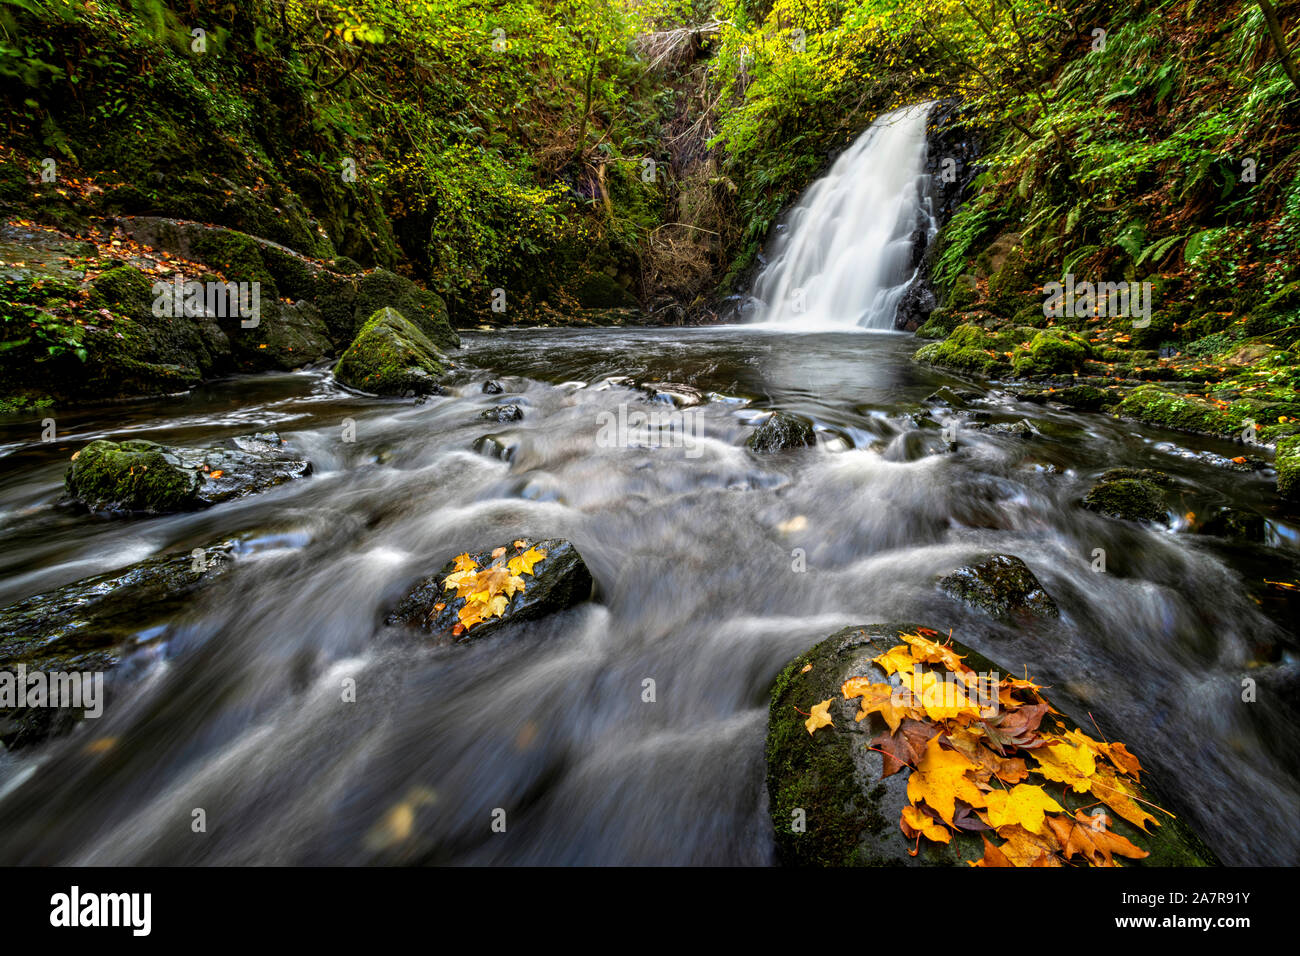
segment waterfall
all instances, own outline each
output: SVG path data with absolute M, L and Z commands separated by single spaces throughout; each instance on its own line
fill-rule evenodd
M 774 252 L 754 283 L 752 307 L 760 326 L 801 331 L 892 330 L 898 303 L 916 277 L 914 247 L 918 228 L 924 230 L 927 243 L 935 232 L 926 171 L 928 117 L 932 103 L 904 107 L 879 117 L 835 162 L 829 172 L 810 187 L 779 231 Z

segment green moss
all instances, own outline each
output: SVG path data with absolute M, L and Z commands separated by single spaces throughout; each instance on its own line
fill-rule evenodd
M 1275 462 L 1277 477 L 1277 488 L 1279 493 L 1289 498 L 1300 498 L 1300 435 L 1293 435 L 1278 441 Z
M 132 317 L 139 317 L 150 312 L 154 298 L 152 287 L 155 279 L 134 267 L 125 265 L 105 271 L 93 280 L 92 288 L 96 303 L 115 312 Z
M 1119 478 L 1115 480 L 1104 480 L 1092 488 L 1084 498 L 1084 507 L 1108 516 L 1133 521 L 1145 520 L 1164 523 L 1168 521 L 1164 496 L 1160 488 L 1152 482 L 1131 478 Z
M 1151 424 L 1184 431 L 1228 437 L 1237 431 L 1239 422 L 1205 400 L 1188 396 L 1175 395 L 1157 386 L 1147 385 L 1138 387 L 1125 396 L 1118 409 L 1120 415 Z
M 958 315 L 948 308 L 936 308 L 927 316 L 927 321 L 916 330 L 916 336 L 920 338 L 942 339 L 949 335 L 960 321 Z
M 190 240 L 191 251 L 194 258 L 219 270 L 230 281 L 255 281 L 262 284 L 261 297 L 265 299 L 279 297 L 279 290 L 263 258 L 261 244 L 246 234 L 228 229 L 205 229 L 197 232 Z
M 1052 400 L 1073 408 L 1088 411 L 1097 411 L 1110 401 L 1108 394 L 1099 387 L 1084 385 L 1074 385 L 1052 391 L 1048 396 Z
M 341 383 L 360 390 L 383 395 L 429 394 L 439 390 L 435 380 L 444 374 L 443 355 L 423 332 L 392 308 L 384 308 L 375 312 L 364 325 L 335 367 L 335 376 Z
M 1013 361 L 1013 371 L 1017 376 L 1054 375 L 1077 371 L 1090 354 L 1090 348 L 1085 340 L 1073 333 L 1052 329 L 1036 333 L 1027 350 L 1018 350 Z
M 362 278 L 357 286 L 353 308 L 354 322 L 356 326 L 372 317 L 376 311 L 386 307 L 395 309 L 440 348 L 451 348 L 459 345 L 459 338 L 450 326 L 445 301 L 437 294 L 419 287 L 409 279 L 383 269 L 377 269 Z
M 1013 347 L 1012 336 L 991 332 L 972 324 L 961 324 L 943 342 L 930 344 L 921 348 L 914 356 L 916 360 L 957 370 L 985 375 L 991 375 L 1005 370 L 1009 367 L 1004 355 Z
M 197 506 L 196 492 L 199 484 L 196 474 L 185 469 L 159 445 L 145 440 L 131 440 L 119 444 L 103 439 L 89 444 L 76 455 L 65 475 L 65 488 L 68 494 L 94 510 L 124 510 L 157 513 L 188 510 Z

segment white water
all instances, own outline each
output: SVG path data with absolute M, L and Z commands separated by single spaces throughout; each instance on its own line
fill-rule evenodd
M 892 330 L 897 305 L 916 275 L 912 263 L 912 236 L 920 223 L 932 237 L 935 228 L 928 198 L 926 126 L 930 103 L 885 113 L 838 158 L 827 175 L 813 184 L 793 211 L 776 243 L 775 255 L 758 276 L 753 291 L 757 325 L 802 331 Z

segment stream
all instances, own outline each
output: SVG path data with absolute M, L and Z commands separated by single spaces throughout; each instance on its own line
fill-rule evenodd
M 1300 578 L 1296 514 L 1281 510 L 1269 477 L 1221 467 L 1240 447 L 1024 401 L 991 389 L 976 403 L 997 421 L 1030 420 L 1041 433 L 1029 439 L 964 429 L 950 453 L 922 402 L 940 386 L 971 386 L 911 361 L 912 335 L 860 332 L 796 333 L 739 328 L 546 330 L 467 333 L 449 394 L 420 403 L 359 397 L 335 386 L 327 370 L 241 377 L 212 383 L 187 396 L 58 413 L 59 441 L 41 444 L 35 419 L 0 424 L 0 602 L 7 603 L 159 554 L 237 538 L 235 563 L 166 627 L 138 634 L 136 650 L 106 677 L 110 706 L 70 735 L 0 756 L 0 864 L 772 864 L 764 778 L 764 738 L 771 681 L 787 661 L 845 624 L 911 620 L 945 632 L 1050 687 L 1050 699 L 1137 753 L 1151 783 L 1229 865 L 1300 863 L 1300 736 L 1274 695 L 1243 704 L 1241 678 L 1270 651 L 1295 664 L 1292 608 L 1263 598 L 1261 581 Z M 57 505 L 68 456 L 95 437 L 194 445 L 269 428 L 315 464 L 314 476 L 202 512 L 130 520 L 80 515 Z M 476 642 L 438 647 L 382 622 L 407 585 L 458 554 L 518 538 L 570 538 L 597 579 L 597 600 Z M 1269 540 L 1253 546 L 1192 533 L 1182 515 L 1163 531 L 1104 518 L 1077 505 L 1093 479 L 1114 466 L 1157 467 L 1183 482 L 1182 512 L 1198 514 L 1228 505 L 1263 511 Z M 990 551 L 1021 556 L 1061 607 L 1061 619 L 1031 630 L 1006 627 L 937 590 L 936 578 Z M 602 412 L 672 410 L 629 382 L 672 382 L 699 391 L 702 436 L 695 448 L 597 442 Z M 756 421 L 773 408 L 811 417 L 821 431 L 818 448 L 760 457 L 743 446 Z M 523 407 L 522 422 L 488 423 L 479 413 L 506 399 Z M 486 379 L 501 381 L 505 395 L 483 394 Z M 508 461 L 478 441 L 491 433 Z M 1096 548 L 1106 550 L 1106 571 L 1093 570 Z M 342 700 L 347 679 L 355 680 L 356 702 Z

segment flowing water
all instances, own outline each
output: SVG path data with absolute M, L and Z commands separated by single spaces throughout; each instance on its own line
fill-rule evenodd
M 887 330 L 892 328 L 898 303 L 917 274 L 913 259 L 917 229 L 924 230 L 926 241 L 935 234 L 935 223 L 930 206 L 926 165 L 928 104 L 906 107 L 882 116 L 836 159 L 829 172 L 812 185 L 778 230 L 771 259 L 755 282 L 752 304 L 756 322 L 767 327 L 811 331 Z
M 472 334 L 452 394 L 420 404 L 362 399 L 334 388 L 326 371 L 223 380 L 184 397 L 60 415 L 61 441 L 42 445 L 36 420 L 3 426 L 0 603 L 155 555 L 239 537 L 238 559 L 164 629 L 140 634 L 137 650 L 108 675 L 110 706 L 67 736 L 0 757 L 0 863 L 336 863 L 763 864 L 773 861 L 763 777 L 767 693 L 784 662 L 845 624 L 909 619 L 957 635 L 1009 669 L 1049 683 L 1055 701 L 1137 752 L 1157 788 L 1229 863 L 1297 863 L 1300 844 L 1293 818 L 1300 799 L 1293 718 L 1267 693 L 1243 705 L 1240 679 L 1274 641 L 1288 645 L 1284 608 L 1256 602 L 1260 578 L 1296 580 L 1296 516 L 1279 511 L 1267 476 L 1237 474 L 1214 463 L 1240 450 L 987 393 L 983 407 L 997 419 L 1031 418 L 1043 434 L 1029 440 L 967 430 L 951 454 L 919 403 L 948 378 L 911 362 L 908 336 L 780 333 L 737 329 L 541 331 Z M 203 512 L 135 520 L 82 517 L 55 506 L 68 455 L 96 436 L 192 444 L 273 427 L 317 465 L 312 477 Z M 544 535 L 571 538 L 597 578 L 597 600 L 475 643 L 440 647 L 381 623 L 405 587 L 461 551 Z M 1236 504 L 1265 510 L 1271 542 L 1250 547 L 1190 533 L 1183 518 L 1163 532 L 1102 518 L 1077 506 L 1090 478 L 1111 465 L 1157 466 L 1187 483 L 1180 512 Z M 935 579 L 987 550 L 1022 556 L 1062 607 L 1062 620 L 1034 629 L 1006 629 L 940 593 Z M 699 445 L 659 448 L 647 433 L 620 447 L 596 440 L 604 411 L 667 409 L 617 377 L 692 385 L 705 395 Z M 754 420 L 773 407 L 811 416 L 822 430 L 818 448 L 757 458 L 742 446 Z M 478 413 L 505 398 L 525 407 L 522 422 L 488 425 Z M 512 451 L 508 461 L 472 450 L 490 432 Z M 504 382 L 507 395 L 482 394 L 488 376 Z M 1097 547 L 1109 556 L 1104 574 L 1091 569 Z M 506 832 L 491 830 L 495 809 L 505 810 Z M 355 442 L 341 441 L 344 420 L 355 421 Z M 343 702 L 346 679 L 356 680 L 356 702 Z M 201 807 L 207 832 L 191 830 Z

